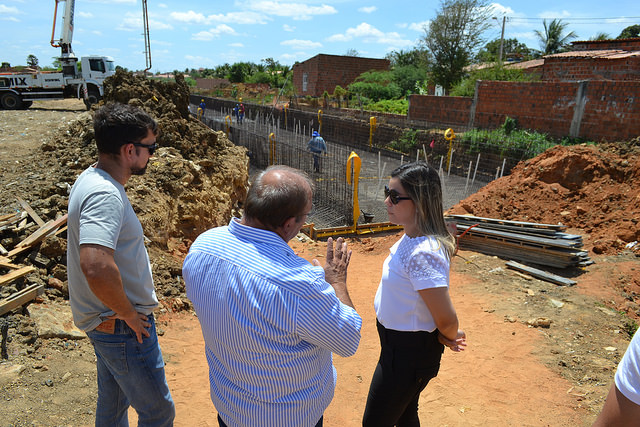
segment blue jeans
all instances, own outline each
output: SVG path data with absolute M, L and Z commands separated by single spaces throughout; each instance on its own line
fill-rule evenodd
M 175 415 L 175 409 L 164 373 L 164 365 L 158 341 L 153 315 L 148 315 L 148 321 L 152 324 L 148 329 L 150 338 L 143 337 L 143 344 L 138 343 L 135 332 L 122 320 L 116 319 L 115 332 L 111 334 L 94 330 L 86 333 L 93 344 L 97 360 L 98 397 L 95 426 L 128 426 L 128 407 L 132 405 L 138 414 L 139 426 L 172 426 Z

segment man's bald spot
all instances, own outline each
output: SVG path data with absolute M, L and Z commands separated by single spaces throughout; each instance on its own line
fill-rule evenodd
M 266 171 L 262 178 L 262 185 L 277 188 L 281 188 L 285 186 L 299 186 L 305 189 L 307 193 L 311 193 L 311 187 L 306 179 L 298 173 L 293 170 L 281 169 L 273 169 Z

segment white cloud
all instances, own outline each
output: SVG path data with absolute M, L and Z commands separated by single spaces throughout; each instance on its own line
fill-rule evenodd
M 429 20 L 425 20 L 427 21 L 418 22 L 409 24 L 408 27 L 409 29 L 414 31 L 423 32 L 428 26 L 430 22 Z
M 364 13 L 372 13 L 376 11 L 377 9 L 377 7 L 375 6 L 370 6 L 366 7 L 362 7 L 357 10 Z
M 297 27 L 293 27 L 287 24 L 284 24 L 283 26 L 283 30 L 287 32 L 294 32 L 296 28 Z
M 327 5 L 314 6 L 303 3 L 291 3 L 275 1 L 261 0 L 257 0 L 255 1 L 248 1 L 245 5 L 248 9 L 257 11 L 263 14 L 291 18 L 295 20 L 310 20 L 313 16 L 322 15 L 328 15 L 337 14 L 338 12 L 334 7 Z
M 206 31 L 202 31 L 193 35 L 191 39 L 205 41 L 209 41 L 215 38 L 217 38 L 224 34 L 231 35 L 237 35 L 234 29 L 225 24 L 221 24 L 216 27 L 210 29 Z
M 232 47 L 237 47 L 241 48 L 245 46 L 244 45 L 243 43 L 235 42 L 237 43 L 232 43 L 228 45 Z
M 23 13 L 19 11 L 18 8 L 14 7 L 10 7 L 3 5 L 5 4 L 0 4 L 0 13 L 5 14 L 19 14 Z
M 398 48 L 413 45 L 412 41 L 404 39 L 397 32 L 391 32 L 385 33 L 366 23 L 360 23 L 357 27 L 347 29 L 345 33 L 332 35 L 326 40 L 333 42 L 347 42 L 355 39 L 359 39 L 363 42 L 368 43 L 386 44 L 393 48 Z
M 92 18 L 95 16 L 92 13 L 88 12 L 77 12 L 77 15 L 83 18 Z
M 554 19 L 567 18 L 571 16 L 571 13 L 565 10 L 564 10 L 560 12 L 552 11 L 546 11 L 539 14 L 537 15 L 541 18 L 549 20 Z
M 170 17 L 175 20 L 184 23 L 210 25 L 213 23 L 218 22 L 241 24 L 249 25 L 258 24 L 265 24 L 268 22 L 268 18 L 263 14 L 255 12 L 232 12 L 225 14 L 214 14 L 206 16 L 203 14 L 191 10 L 187 12 L 174 12 L 170 13 Z
M 282 45 L 291 47 L 293 49 L 303 50 L 304 49 L 314 49 L 322 47 L 322 44 L 318 42 L 315 42 L 308 40 L 291 39 L 293 40 L 287 40 L 280 43 Z
M 0 16 L 0 21 L 5 21 L 20 22 L 20 20 L 14 17 L 4 17 Z
M 137 14 L 128 11 L 123 20 L 117 28 L 118 30 L 125 31 L 136 31 L 141 32 L 144 28 L 142 17 Z M 149 26 L 150 30 L 172 30 L 173 28 L 171 25 L 157 20 L 149 19 Z
M 164 9 L 168 8 L 168 5 L 164 3 L 159 3 L 158 6 L 159 8 L 163 8 Z

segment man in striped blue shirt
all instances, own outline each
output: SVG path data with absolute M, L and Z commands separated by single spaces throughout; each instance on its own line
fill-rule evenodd
M 328 241 L 325 267 L 316 260 L 311 264 L 296 255 L 287 242 L 298 234 L 312 207 L 313 184 L 302 171 L 283 166 L 274 166 L 259 174 L 249 189 L 242 219 L 232 219 L 228 226 L 211 229 L 199 236 L 191 247 L 182 268 L 188 295 L 193 304 L 202 328 L 209 370 L 211 398 L 219 414 L 218 421 L 221 426 L 269 427 L 287 427 L 322 426 L 323 414 L 333 397 L 337 376 L 332 361 L 332 352 L 347 358 L 355 353 L 359 343 L 362 320 L 355 310 L 346 286 L 346 274 L 351 254 L 342 238 L 338 238 L 335 247 L 332 238 Z

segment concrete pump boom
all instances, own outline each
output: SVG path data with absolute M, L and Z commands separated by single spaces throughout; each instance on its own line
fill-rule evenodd
M 55 0 L 55 5 L 51 44 L 54 47 L 60 47 L 62 52 L 61 58 L 73 57 L 74 56 L 71 45 L 73 35 L 75 0 Z M 54 41 L 58 4 L 61 2 L 65 2 L 65 9 L 62 21 L 62 26 L 61 37 L 59 41 Z

